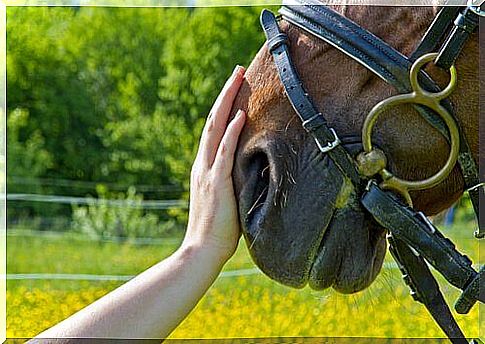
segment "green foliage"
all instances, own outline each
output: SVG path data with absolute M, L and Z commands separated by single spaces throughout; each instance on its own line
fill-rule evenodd
M 99 163 L 103 158 L 100 140 L 92 133 L 104 124 L 93 114 L 93 103 L 78 75 L 79 70 L 76 61 L 66 53 L 67 38 L 71 24 L 75 17 L 72 10 L 64 8 L 12 8 L 7 11 L 7 87 L 8 117 L 15 111 L 21 109 L 29 113 L 28 121 L 18 132 L 18 141 L 25 144 L 34 134 L 43 140 L 42 146 L 52 157 L 46 172 L 32 171 L 31 176 L 47 175 L 80 178 L 88 174 L 89 168 Z M 10 175 L 18 175 L 17 166 L 8 162 Z M 8 157 L 13 156 L 12 147 L 8 146 Z M 10 125 L 6 128 L 10 135 Z
M 258 21 L 260 8 L 246 7 L 200 8 L 44 8 L 10 7 L 7 12 L 8 160 L 8 174 L 12 176 L 72 179 L 106 184 L 114 182 L 125 186 L 143 184 L 170 186 L 170 192 L 151 192 L 143 194 L 146 199 L 187 198 L 189 174 L 203 124 L 214 100 L 236 64 L 248 64 L 264 40 Z M 91 190 L 68 189 L 54 185 L 37 185 L 33 187 L 16 184 L 9 180 L 9 192 L 32 192 L 83 196 Z M 186 220 L 186 210 L 172 210 L 160 214 L 162 221 L 175 217 L 180 224 Z M 27 207 L 32 214 L 45 215 L 51 205 Z M 64 206 L 53 211 L 65 215 L 70 209 Z
M 115 238 L 156 237 L 161 236 L 174 227 L 173 221 L 168 221 L 163 223 L 159 223 L 158 216 L 152 213 L 145 213 L 142 208 L 142 203 L 143 197 L 136 194 L 135 188 L 130 188 L 126 194 L 120 193 L 110 194 L 109 192 L 101 190 L 98 193 L 101 199 L 88 198 L 89 206 L 79 206 L 73 205 L 73 222 L 72 226 L 75 231 L 83 232 L 91 237 L 100 239 Z M 108 199 L 112 201 L 118 201 L 121 206 L 109 206 Z
M 17 108 L 11 112 L 7 125 L 9 129 L 7 139 L 7 143 L 9 151 L 9 162 L 8 167 L 18 176 L 23 176 L 28 177 L 34 175 L 42 175 L 46 170 L 52 166 L 53 158 L 51 153 L 45 149 L 45 139 L 42 135 L 39 130 L 34 130 L 29 137 L 22 141 L 19 138 L 20 131 L 28 125 L 29 119 L 29 112 L 25 109 Z

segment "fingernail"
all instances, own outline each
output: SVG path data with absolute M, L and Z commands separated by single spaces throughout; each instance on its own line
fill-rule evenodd
M 236 65 L 236 66 L 233 72 L 233 75 L 236 75 L 240 73 L 240 72 L 245 68 L 240 65 Z
M 236 114 L 235 118 L 239 118 L 243 115 L 244 111 L 240 109 L 239 109 Z

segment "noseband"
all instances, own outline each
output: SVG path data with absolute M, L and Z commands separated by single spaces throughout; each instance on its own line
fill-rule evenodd
M 315 0 L 295 0 L 299 5 L 285 5 L 278 11 L 286 21 L 321 39 L 361 64 L 385 81 L 395 87 L 399 94 L 379 102 L 367 116 L 362 129 L 362 142 L 364 150 L 355 160 L 343 146 L 335 130 L 328 125 L 325 118 L 316 108 L 310 96 L 305 90 L 290 57 L 288 37 L 279 28 L 277 19 L 270 11 L 262 10 L 261 23 L 267 38 L 268 51 L 272 54 L 281 81 L 290 104 L 301 119 L 303 128 L 313 137 L 319 150 L 330 157 L 343 175 L 350 179 L 361 198 L 361 204 L 381 226 L 387 229 L 390 251 L 399 266 L 415 300 L 423 303 L 436 321 L 453 343 L 468 343 L 452 314 L 427 263 L 431 265 L 442 274 L 449 283 L 462 290 L 462 294 L 455 304 L 455 310 L 462 314 L 468 313 L 476 301 L 485 302 L 485 266 L 476 272 L 469 257 L 459 253 L 449 239 L 445 238 L 424 214 L 413 209 L 409 191 L 429 189 L 442 182 L 458 163 L 463 176 L 465 188 L 469 193 L 479 224 L 475 236 L 482 239 L 485 235 L 483 223 L 478 217 L 480 200 L 485 200 L 484 184 L 479 181 L 478 168 L 448 97 L 455 88 L 457 75 L 454 64 L 468 38 L 478 26 L 480 16 L 484 16 L 484 11 L 470 3 L 467 7 L 443 7 L 410 57 L 405 56 L 371 33 L 338 13 Z M 422 181 L 407 181 L 396 176 L 386 168 L 387 160 L 384 152 L 373 146 L 371 139 L 372 129 L 380 114 L 389 108 L 406 103 L 411 104 L 423 118 L 446 138 L 450 145 L 450 154 L 444 166 L 434 175 Z M 428 62 L 450 72 L 450 83 L 442 90 L 431 77 L 421 69 Z M 406 205 L 397 196 L 404 198 Z

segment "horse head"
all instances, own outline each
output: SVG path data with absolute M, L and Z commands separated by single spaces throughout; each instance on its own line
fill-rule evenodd
M 308 284 L 314 289 L 320 290 L 331 287 L 342 293 L 358 292 L 370 285 L 380 271 L 386 250 L 385 232 L 361 206 L 355 189 L 327 155 L 320 152 L 311 136 L 303 129 L 300 121 L 286 97 L 272 58 L 265 44 L 260 50 L 247 70 L 246 79 L 234 104 L 234 111 L 239 108 L 247 111 L 247 121 L 239 142 L 233 174 L 242 230 L 254 262 L 270 277 L 284 284 L 299 288 Z M 305 87 L 314 100 L 315 105 L 342 140 L 342 144 L 355 157 L 362 149 L 360 138 L 363 123 L 366 115 L 376 103 L 397 92 L 366 68 L 333 47 L 283 19 L 279 24 L 282 31 L 288 35 L 291 57 Z M 447 140 L 410 107 L 400 106 L 379 120 L 374 131 L 373 142 L 386 153 L 389 169 L 398 176 L 411 180 L 422 179 L 435 173 L 446 161 L 449 149 Z M 438 8 L 412 7 L 338 6 L 334 9 L 376 35 L 404 54 L 412 52 L 437 12 Z M 461 126 L 477 159 L 478 152 L 478 34 L 474 34 L 465 47 L 456 65 L 459 75 L 459 84 L 451 98 Z M 456 167 L 442 183 L 430 189 L 411 193 L 415 208 L 431 215 L 440 212 L 455 202 L 463 192 L 463 181 L 460 170 Z M 438 83 L 447 84 L 448 75 L 430 65 L 429 72 Z

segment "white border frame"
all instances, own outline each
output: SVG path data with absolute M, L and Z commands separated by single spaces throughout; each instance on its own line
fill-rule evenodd
M 6 165 L 7 161 L 6 150 L 6 93 L 7 89 L 6 78 L 6 7 L 13 6 L 86 6 L 109 7 L 211 7 L 234 6 L 264 6 L 290 4 L 295 0 L 284 0 L 280 1 L 268 0 L 126 0 L 122 2 L 117 0 L 0 0 L 0 49 L 1 53 L 0 62 L 0 115 L 1 119 L 0 126 L 0 258 L 0 342 L 3 343 L 6 339 L 6 190 Z M 468 0 L 327 0 L 321 4 L 364 5 L 395 6 L 465 6 Z M 485 38 L 480 33 L 480 53 L 485 53 Z M 479 325 L 479 335 L 482 340 L 485 336 L 485 324 Z M 482 317 L 483 310 L 485 306 L 480 304 L 479 321 Z M 475 5 L 481 5 L 485 0 L 472 0 Z M 480 90 L 480 95 L 485 96 L 485 90 Z M 480 171 L 481 176 L 485 171 Z

